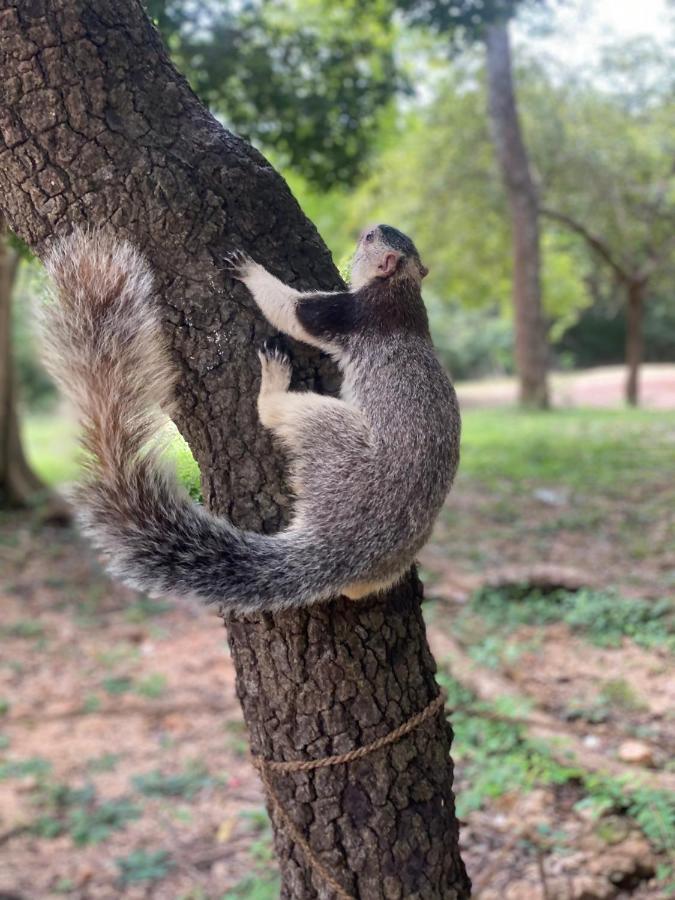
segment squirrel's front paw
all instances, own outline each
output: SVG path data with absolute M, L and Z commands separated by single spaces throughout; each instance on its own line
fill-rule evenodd
M 224 259 L 224 268 L 236 279 L 243 281 L 250 275 L 251 271 L 256 264 L 252 257 L 242 250 L 234 250 L 227 254 Z

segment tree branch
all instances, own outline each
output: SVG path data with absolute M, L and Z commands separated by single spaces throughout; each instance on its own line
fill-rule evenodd
M 590 232 L 585 226 L 569 215 L 547 207 L 540 207 L 539 214 L 562 224 L 580 236 L 588 245 L 614 272 L 619 279 L 624 282 L 631 280 L 631 275 L 618 261 L 612 253 L 604 239 Z

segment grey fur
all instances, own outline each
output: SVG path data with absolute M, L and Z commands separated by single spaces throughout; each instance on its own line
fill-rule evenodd
M 390 244 L 386 225 L 364 233 L 355 254 L 356 289 L 338 294 L 298 294 L 242 254 L 229 262 L 235 274 L 248 285 L 265 315 L 278 327 L 333 354 L 344 374 L 341 400 L 289 392 L 290 360 L 275 346 L 261 352 L 263 375 L 259 404 L 261 420 L 277 434 L 289 451 L 292 484 L 298 497 L 293 520 L 286 530 L 271 536 L 244 531 L 195 504 L 161 463 L 158 447 L 147 447 L 159 429 L 158 406 L 170 411 L 174 377 L 163 340 L 148 266 L 134 249 L 98 234 L 76 233 L 58 246 L 47 263 L 56 288 L 55 300 L 45 308 L 43 332 L 49 367 L 79 408 L 84 427 L 84 445 L 91 455 L 88 475 L 74 497 L 85 530 L 108 559 L 110 570 L 128 583 L 151 592 L 181 592 L 239 610 L 271 609 L 312 604 L 342 593 L 357 598 L 393 583 L 405 572 L 428 537 L 458 464 L 460 422 L 455 393 L 434 354 L 419 287 L 425 271 L 413 243 L 399 232 Z

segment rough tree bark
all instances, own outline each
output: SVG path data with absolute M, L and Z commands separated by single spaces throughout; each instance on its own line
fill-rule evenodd
M 488 83 L 488 105 L 493 139 L 510 210 L 513 252 L 513 296 L 515 323 L 515 353 L 521 405 L 546 408 L 549 402 L 547 378 L 548 366 L 548 344 L 541 300 L 540 269 L 540 244 L 537 191 L 531 173 L 526 149 L 522 137 L 513 83 L 508 23 L 496 23 L 487 26 L 485 35 Z
M 644 279 L 635 278 L 625 283 L 626 295 L 626 357 L 627 373 L 625 393 L 627 405 L 637 406 L 639 402 L 639 373 L 644 354 L 644 338 L 643 331 L 644 309 L 644 299 L 646 283 Z
M 26 507 L 45 488 L 27 462 L 21 439 L 16 404 L 16 382 L 13 369 L 11 347 L 11 311 L 12 293 L 18 265 L 18 256 L 9 245 L 4 221 L 0 220 L 0 508 Z
M 255 348 L 268 331 L 243 288 L 229 280 L 220 264 L 227 251 L 238 246 L 249 251 L 280 277 L 303 288 L 335 288 L 341 283 L 327 250 L 280 177 L 257 151 L 218 126 L 170 63 L 158 37 L 135 0 L 0 0 L 0 203 L 15 231 L 42 255 L 54 237 L 78 224 L 105 225 L 138 244 L 153 264 L 181 382 L 177 422 L 200 464 L 205 504 L 248 528 L 278 529 L 289 506 L 280 455 L 258 423 L 255 406 L 258 373 Z M 227 624 L 240 697 L 254 753 L 280 760 L 315 758 L 352 749 L 390 731 L 429 703 L 438 691 L 420 612 L 421 587 L 413 574 L 384 598 L 355 604 L 342 600 L 306 611 L 232 619 Z M 279 778 L 277 792 L 298 827 L 347 891 L 360 898 L 464 898 L 470 891 L 459 853 L 452 792 L 451 733 L 443 717 L 436 717 L 390 748 L 349 766 Z M 282 898 L 330 897 L 298 849 L 278 825 L 274 835 L 282 872 Z M 298 346 L 295 355 L 297 385 L 336 389 L 336 376 L 325 360 Z

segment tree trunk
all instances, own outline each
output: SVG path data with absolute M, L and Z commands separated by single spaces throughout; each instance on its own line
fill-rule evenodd
M 521 133 L 513 82 L 508 27 L 505 22 L 486 26 L 486 37 L 489 117 L 497 157 L 510 208 L 513 253 L 513 295 L 515 326 L 515 358 L 519 381 L 521 405 L 544 408 L 549 404 L 547 377 L 548 365 L 548 344 L 541 300 L 540 271 L 540 246 L 537 191 L 531 175 L 527 153 Z
M 107 226 L 138 244 L 152 263 L 164 306 L 166 327 L 181 374 L 177 422 L 200 464 L 204 499 L 211 509 L 231 516 L 240 526 L 276 531 L 289 507 L 280 454 L 259 424 L 255 407 L 258 342 L 269 332 L 244 288 L 234 284 L 221 267 L 224 254 L 235 247 L 248 250 L 281 278 L 303 288 L 337 288 L 341 282 L 327 250 L 280 177 L 256 150 L 224 130 L 202 107 L 170 63 L 158 37 L 135 0 L 0 0 L 0 67 L 3 102 L 0 108 L 0 201 L 13 227 L 38 253 L 45 253 L 53 236 L 82 223 Z M 413 574 L 384 598 L 356 603 L 340 600 L 307 610 L 233 618 L 227 622 L 241 700 L 254 754 L 277 760 L 316 759 L 355 748 L 385 734 L 425 707 L 438 691 L 420 612 L 421 587 Z M 363 898 L 465 898 L 470 890 L 459 854 L 451 784 L 450 730 L 438 715 L 391 746 L 351 764 L 275 777 L 274 784 L 285 810 L 326 867 L 350 894 Z M 301 900 L 332 895 L 278 819 L 274 834 L 282 872 L 282 897 Z M 295 345 L 296 386 L 337 388 L 333 367 L 308 348 Z
M 644 345 L 643 329 L 645 284 L 644 280 L 630 280 L 626 285 L 627 300 L 626 315 L 626 355 L 627 375 L 625 392 L 627 404 L 631 406 L 639 406 L 639 370 L 643 359 Z
M 11 299 L 18 263 L 18 256 L 9 246 L 4 221 L 0 220 L 0 508 L 14 508 L 28 506 L 44 487 L 28 465 L 22 446 L 16 406 L 16 393 L 11 350 Z

